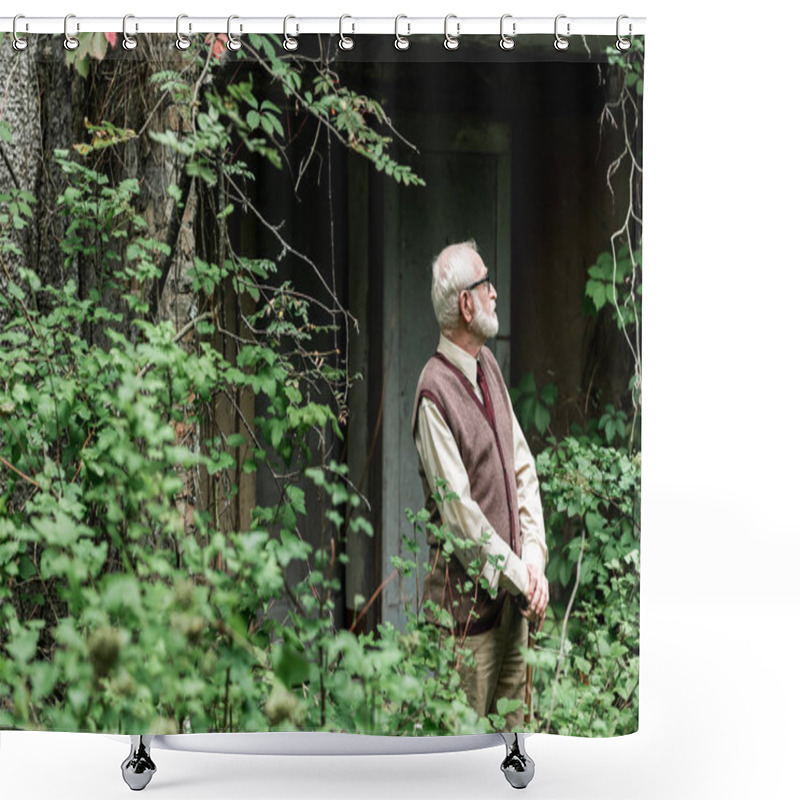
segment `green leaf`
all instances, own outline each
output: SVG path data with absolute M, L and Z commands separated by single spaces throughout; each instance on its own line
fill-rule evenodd
M 592 299 L 597 310 L 600 311 L 605 304 L 607 298 L 606 291 L 606 284 L 598 283 L 595 287 L 592 293 Z
M 586 513 L 585 522 L 588 533 L 592 536 L 604 529 L 606 522 L 602 515 L 592 511 Z
M 306 514 L 305 493 L 302 488 L 294 485 L 290 485 L 286 487 L 286 494 L 292 507 L 297 513 L 305 515 Z
M 591 665 L 589 661 L 584 658 L 579 656 L 574 656 L 573 662 L 576 668 L 583 674 L 588 675 L 591 671 Z
M 103 602 L 105 609 L 109 612 L 117 612 L 126 609 L 136 612 L 141 610 L 140 582 L 134 575 L 108 575 L 104 581 Z
M 77 74 L 85 79 L 88 77 L 89 71 L 89 59 L 87 54 L 82 56 L 73 58 L 72 63 Z M 67 54 L 67 59 L 69 64 L 70 54 Z
M 543 403 L 537 403 L 534 412 L 534 425 L 540 434 L 544 434 L 549 426 L 550 418 L 550 412 Z
M 617 659 L 624 657 L 628 651 L 626 647 L 620 642 L 615 641 L 610 644 L 609 653 L 610 657 Z
M 7 651 L 18 663 L 23 664 L 29 662 L 36 654 L 39 636 L 39 630 L 35 629 L 19 627 L 5 646 Z M 37 627 L 41 627 L 43 623 L 39 622 Z
M 106 54 L 108 47 L 108 43 L 103 32 L 95 32 L 90 35 L 88 50 L 90 56 L 98 60 L 103 60 Z
M 541 401 L 548 406 L 553 406 L 556 402 L 558 391 L 554 383 L 548 383 L 542 387 L 540 394 Z
M 182 203 L 182 197 L 180 189 L 176 184 L 173 183 L 168 186 L 167 191 L 168 194 L 180 207 Z
M 611 280 L 613 272 L 613 258 L 611 252 L 605 251 L 598 256 L 596 265 L 599 271 L 599 276 L 605 281 Z
M 532 373 L 529 372 L 524 374 L 520 382 L 519 390 L 522 394 L 535 395 L 536 391 L 536 385 L 534 377 Z
M 276 677 L 288 688 L 304 682 L 309 678 L 309 666 L 303 654 L 287 643 L 282 643 L 275 646 L 273 650 L 272 663 Z
M 504 697 L 497 699 L 497 713 L 505 719 L 509 714 L 517 710 L 522 704 L 522 700 L 518 699 L 511 699 Z
M 534 414 L 537 406 L 535 396 L 531 395 L 526 395 L 519 404 L 519 417 L 521 426 L 525 429 L 529 428 L 533 423 Z

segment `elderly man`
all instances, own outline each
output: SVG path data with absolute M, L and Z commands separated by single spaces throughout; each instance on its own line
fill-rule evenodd
M 498 698 L 524 699 L 525 665 L 520 652 L 527 644 L 529 622 L 541 628 L 550 593 L 544 571 L 547 555 L 538 481 L 531 452 L 514 414 L 499 366 L 485 342 L 499 332 L 495 309 L 497 293 L 473 241 L 446 247 L 432 263 L 432 302 L 441 333 L 438 348 L 421 372 L 416 395 L 413 428 L 431 521 L 443 525 L 471 546 L 455 550 L 455 558 L 446 559 L 436 536 L 429 536 L 431 569 L 425 580 L 424 600 L 431 600 L 452 614 L 456 632 L 475 656 L 476 665 L 459 669 L 461 681 L 471 705 L 482 716 L 495 712 Z M 507 717 L 507 730 L 522 725 L 524 710 L 521 706 Z M 432 494 L 443 494 L 436 479 L 444 480 L 448 491 L 458 496 L 433 503 Z M 480 566 L 479 586 L 468 574 L 468 565 L 477 558 Z

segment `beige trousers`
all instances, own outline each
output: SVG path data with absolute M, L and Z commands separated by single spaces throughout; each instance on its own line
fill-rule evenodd
M 522 705 L 506 717 L 505 731 L 522 728 L 524 720 L 524 702 L 526 667 L 521 654 L 521 648 L 527 647 L 528 637 L 528 622 L 516 608 L 512 598 L 507 595 L 504 601 L 499 624 L 493 629 L 477 635 L 468 635 L 463 645 L 472 651 L 476 663 L 474 667 L 461 666 L 459 670 L 460 680 L 471 706 L 482 716 L 496 712 L 498 699 L 503 697 L 522 701 Z

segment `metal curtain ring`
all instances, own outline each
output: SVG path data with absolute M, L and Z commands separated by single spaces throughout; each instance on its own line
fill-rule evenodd
M 620 15 L 617 19 L 616 31 L 617 37 L 616 47 L 620 52 L 624 52 L 630 49 L 631 45 L 630 38 L 623 37 L 621 31 L 621 21 L 624 19 L 630 19 L 625 15 Z M 628 37 L 632 36 L 632 25 L 629 21 L 628 26 Z
M 128 14 L 123 17 L 122 32 L 123 39 L 121 45 L 127 51 L 133 50 L 137 47 L 138 43 L 137 39 L 129 35 L 127 31 L 127 23 L 129 19 L 135 18 L 133 14 Z M 138 22 L 134 28 L 138 31 Z
M 505 14 L 501 17 L 500 24 L 500 40 L 499 44 L 502 50 L 510 50 L 515 47 L 516 23 L 512 21 L 512 32 L 510 36 L 504 32 L 504 24 L 506 19 L 512 19 L 512 14 Z
M 191 40 L 186 35 L 181 32 L 180 28 L 181 20 L 189 17 L 187 14 L 179 14 L 176 20 L 176 48 L 183 51 L 187 50 L 191 45 Z M 191 31 L 191 22 L 188 29 Z
M 460 32 L 460 22 L 457 21 L 456 26 L 456 35 L 452 36 L 448 31 L 448 24 L 450 19 L 457 19 L 457 14 L 449 14 L 445 17 L 444 26 L 444 33 L 445 37 L 444 42 L 444 47 L 449 50 L 457 50 L 460 44 L 459 38 Z
M 68 27 L 69 20 L 76 18 L 76 14 L 67 14 L 64 19 L 64 38 L 63 47 L 69 51 L 73 51 L 78 48 L 80 43 L 78 38 L 69 34 Z M 79 31 L 79 24 L 75 29 Z
M 347 51 L 352 50 L 355 44 L 353 38 L 344 35 L 343 30 L 343 24 L 345 19 L 353 19 L 350 15 L 345 14 L 340 17 L 339 24 L 339 34 L 340 38 L 339 43 L 339 48 Z M 351 23 L 352 28 L 351 32 L 355 32 L 355 24 Z
M 239 17 L 235 15 L 231 15 L 228 19 L 227 26 L 227 39 L 226 46 L 229 51 L 234 52 L 242 48 L 242 43 L 240 39 L 232 34 L 231 27 L 232 20 L 239 19 Z M 241 34 L 242 27 L 240 23 L 239 28 Z
M 402 19 L 407 19 L 407 15 L 398 15 L 395 19 L 395 40 L 394 45 L 397 50 L 404 51 L 410 47 L 410 42 L 407 36 L 410 36 L 410 23 L 407 23 L 407 32 L 406 37 L 400 35 L 399 30 L 399 21 Z
M 285 50 L 290 51 L 296 50 L 299 44 L 297 39 L 292 37 L 288 33 L 288 24 L 290 20 L 296 20 L 295 16 L 288 15 L 284 18 L 283 33 L 284 37 L 283 46 Z M 295 35 L 299 34 L 299 26 L 296 25 Z
M 24 51 L 28 46 L 28 41 L 19 37 L 17 30 L 18 20 L 25 19 L 24 15 L 18 14 L 13 19 L 12 29 L 13 37 L 13 48 L 18 51 Z M 26 24 L 26 31 L 27 29 L 27 22 Z
M 563 14 L 555 16 L 554 31 L 555 37 L 554 46 L 556 50 L 563 51 L 569 47 L 569 40 L 560 35 L 558 29 L 559 20 L 568 18 Z M 567 38 L 570 35 L 570 23 L 567 22 Z

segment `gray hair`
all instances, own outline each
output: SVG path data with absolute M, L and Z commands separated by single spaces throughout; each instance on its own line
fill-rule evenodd
M 459 295 L 462 290 L 475 280 L 475 257 L 478 251 L 474 240 L 447 246 L 435 259 L 432 266 L 432 283 L 431 296 L 434 312 L 441 331 L 449 331 L 455 329 L 460 313 Z

